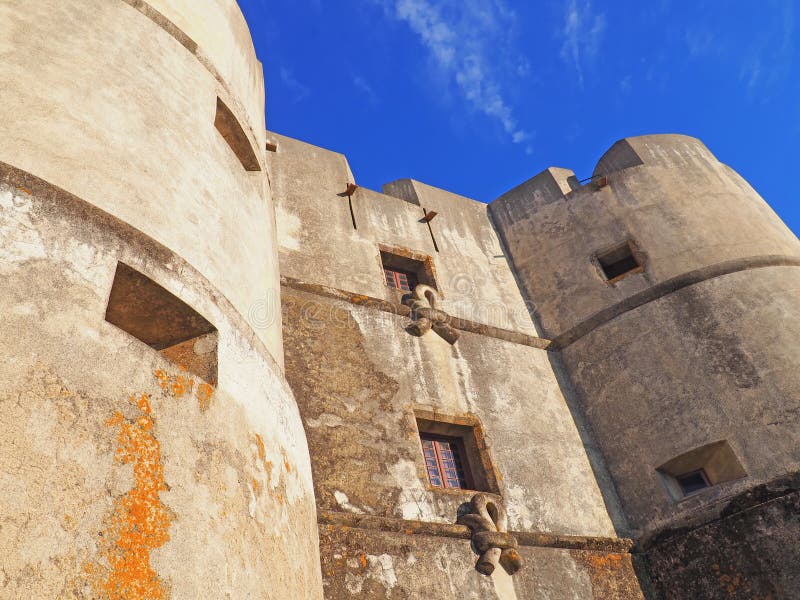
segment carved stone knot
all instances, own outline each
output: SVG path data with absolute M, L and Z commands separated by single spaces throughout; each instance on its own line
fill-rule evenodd
M 438 292 L 433 288 L 424 284 L 418 284 L 406 302 L 410 306 L 412 322 L 406 329 L 411 335 L 422 336 L 432 329 L 441 337 L 452 345 L 458 340 L 460 333 L 449 324 L 450 316 L 443 311 L 437 308 L 438 300 Z
M 517 550 L 518 546 L 517 540 L 507 533 L 507 515 L 504 507 L 489 495 L 482 493 L 478 493 L 473 496 L 470 503 L 470 513 L 458 517 L 457 522 L 470 528 L 472 535 L 471 539 L 473 546 L 480 556 L 476 564 L 476 570 L 485 575 L 491 575 L 499 563 L 509 575 L 515 574 L 522 567 L 522 559 Z

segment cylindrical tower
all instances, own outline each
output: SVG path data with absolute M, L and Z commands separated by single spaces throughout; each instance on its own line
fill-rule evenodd
M 316 518 L 308 450 L 295 402 L 284 378 L 274 217 L 266 166 L 263 76 L 245 22 L 235 0 L 83 0 L 79 2 L 4 0 L 0 5 L 0 73 L 4 82 L 0 112 L 0 306 L 4 310 L 0 336 L 0 424 L 0 549 L 4 555 L 0 596 L 12 598 L 321 598 Z
M 621 140 L 601 158 L 592 181 L 581 187 L 570 170 L 550 169 L 493 202 L 491 210 L 523 286 L 545 332 L 561 348 L 561 359 L 605 458 L 628 522 L 629 526 L 652 579 L 656 598 L 788 598 L 799 583 L 798 471 L 800 467 L 800 362 L 796 344 L 800 331 L 800 243 L 742 177 L 720 162 L 696 139 L 675 135 L 657 135 Z

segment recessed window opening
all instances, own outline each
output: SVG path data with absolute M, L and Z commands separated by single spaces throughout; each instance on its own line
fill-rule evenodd
M 412 255 L 413 253 L 399 249 L 392 251 L 381 248 L 380 255 L 386 286 L 404 292 L 412 292 L 418 284 L 424 284 L 436 288 L 431 257 L 421 255 Z
M 676 480 L 680 486 L 685 497 L 708 487 L 711 485 L 703 468 L 686 474 L 676 476 Z
M 642 271 L 642 266 L 635 256 L 631 242 L 627 242 L 596 257 L 606 279 L 611 282 L 618 280 L 629 274 Z
M 218 97 L 217 100 L 217 108 L 215 120 L 215 126 L 233 152 L 247 171 L 260 171 L 261 167 L 257 157 L 247 135 L 238 120 L 228 106 Z
M 122 263 L 118 263 L 105 316 L 106 321 L 118 327 L 161 353 L 163 357 L 213 385 L 217 384 L 217 330 L 209 321 L 180 299 L 141 273 Z
M 709 488 L 745 477 L 747 474 L 732 448 L 727 441 L 723 440 L 696 448 L 672 459 L 658 468 L 657 471 L 673 499 L 678 500 L 698 494 Z
M 462 489 L 472 489 L 472 482 L 468 479 L 467 472 L 464 467 L 465 462 L 463 445 L 463 441 L 459 438 L 420 433 L 426 467 L 430 484 L 435 487 Z
M 408 271 L 402 271 L 398 269 L 392 269 L 384 266 L 384 272 L 387 285 L 395 289 L 406 291 L 412 291 L 418 284 L 418 282 L 416 274 Z
M 426 418 L 430 413 L 418 410 L 416 419 L 427 480 L 431 487 L 445 489 L 483 491 L 498 493 L 497 481 L 492 468 L 481 427 L 476 419 L 467 417 L 453 418 L 461 423 L 454 423 Z M 470 425 L 462 422 L 475 423 Z

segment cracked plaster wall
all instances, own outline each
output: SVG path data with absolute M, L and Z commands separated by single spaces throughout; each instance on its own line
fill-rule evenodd
M 437 286 L 442 296 L 441 305 L 449 314 L 480 323 L 536 335 L 535 327 L 487 214 L 487 206 L 477 201 L 414 181 L 406 182 L 418 204 L 360 187 L 353 195 L 352 202 L 357 228 L 353 228 L 347 197 L 339 196 L 354 178 L 344 155 L 283 136 L 269 134 L 278 142 L 278 150 L 268 157 L 273 176 L 273 194 L 276 205 L 281 275 L 390 301 L 398 301 L 400 297 L 385 285 L 378 244 L 396 247 L 432 257 Z M 440 252 L 435 249 L 427 224 L 418 222 L 423 216 L 423 207 L 438 214 L 430 223 Z
M 214 126 L 218 95 L 230 106 L 251 137 L 258 158 L 264 165 L 263 77 L 239 9 L 234 0 L 160 0 L 151 6 L 142 0 L 84 0 L 77 2 L 7 0 L 1 3 L 0 75 L 6 84 L 0 109 L 0 160 L 37 176 L 77 196 L 139 229 L 189 262 L 215 285 L 248 321 L 279 363 L 282 359 L 280 324 L 276 314 L 280 302 L 273 208 L 265 171 L 248 173 Z M 174 32 L 151 13 L 158 8 L 185 30 Z M 179 36 L 194 36 L 203 60 L 180 42 Z
M 798 240 L 756 192 L 734 170 L 719 162 L 699 140 L 676 134 L 629 138 L 616 143 L 600 160 L 595 173 L 609 176 L 605 187 L 594 183 L 572 190 L 565 183 L 572 172 L 551 168 L 496 200 L 490 207 L 545 332 L 557 340 L 564 333 L 563 362 L 608 468 L 633 534 L 647 554 L 658 597 L 790 597 L 785 581 L 796 579 L 796 560 L 779 548 L 797 528 L 789 503 L 747 508 L 751 521 L 722 517 L 723 513 L 762 486 L 800 470 L 800 413 L 797 351 L 800 277 Z M 673 500 L 656 469 L 676 456 L 718 440 L 728 440 L 748 477 L 718 485 L 678 501 Z M 593 254 L 628 239 L 634 240 L 645 269 L 610 286 L 592 260 Z M 781 568 L 757 566 L 763 556 L 780 557 Z M 718 580 L 738 574 L 741 581 L 730 590 Z M 658 289 L 660 295 L 629 305 L 639 295 Z M 593 320 L 615 306 L 621 307 L 617 317 Z M 718 265 L 728 265 L 726 271 L 709 276 Z
M 4 169 L 5 181 L 17 180 L 16 185 L 0 184 L 0 267 L 3 316 L 0 344 L 5 359 L 0 364 L 0 467 L 0 554 L 3 558 L 0 596 L 34 598 L 255 598 L 318 597 L 321 591 L 315 509 L 308 452 L 297 408 L 277 364 L 237 310 L 198 272 L 158 243 L 78 199 L 14 170 Z M 219 331 L 219 382 L 216 390 L 164 359 L 158 352 L 103 319 L 118 260 L 141 271 L 209 319 Z

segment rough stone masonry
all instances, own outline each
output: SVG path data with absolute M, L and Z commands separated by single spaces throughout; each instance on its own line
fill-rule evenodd
M 192 598 L 345 599 L 789 599 L 800 589 L 800 352 L 800 244 L 752 188 L 696 139 L 671 134 L 622 139 L 600 158 L 593 179 L 582 185 L 568 169 L 550 168 L 487 205 L 410 179 L 387 183 L 381 193 L 359 187 L 344 156 L 266 130 L 263 76 L 245 20 L 234 0 L 0 0 L 0 273 L 0 492 L 0 598 L 159 600 Z

